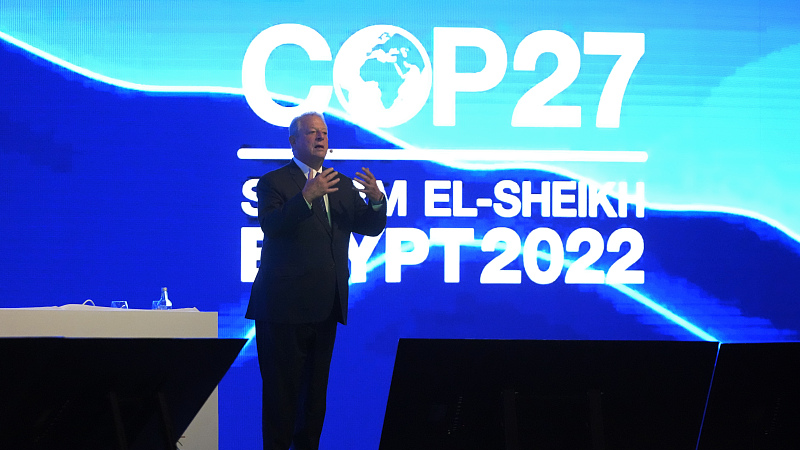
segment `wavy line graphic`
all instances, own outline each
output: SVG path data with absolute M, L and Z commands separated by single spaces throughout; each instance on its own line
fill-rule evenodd
M 183 94 L 190 93 L 204 93 L 230 95 L 243 95 L 240 88 L 234 88 L 210 86 L 157 86 L 132 83 L 104 76 L 82 68 L 35 48 L 0 31 L 0 38 L 13 45 L 53 64 L 98 82 L 126 89 L 149 92 Z M 608 285 L 613 289 L 639 303 L 686 330 L 701 340 L 717 341 L 716 337 L 698 327 L 647 296 L 643 293 L 628 286 Z M 452 161 L 434 161 L 441 165 L 456 169 L 475 171 L 492 171 L 508 169 L 534 169 L 570 177 L 577 180 L 592 181 L 564 169 L 544 164 L 527 162 L 486 162 L 480 163 Z M 720 212 L 753 218 L 778 229 L 796 242 L 800 240 L 799 235 L 779 222 L 753 212 L 732 208 L 693 205 L 689 206 L 647 204 L 648 208 L 664 211 L 673 211 Z M 406 150 L 415 151 L 424 151 L 399 140 L 382 131 L 368 129 L 368 131 Z M 370 271 L 383 264 L 383 255 L 371 263 Z M 297 99 L 285 97 L 278 100 L 294 103 Z M 336 116 L 353 124 L 343 113 Z M 543 254 L 543 258 L 548 256 Z

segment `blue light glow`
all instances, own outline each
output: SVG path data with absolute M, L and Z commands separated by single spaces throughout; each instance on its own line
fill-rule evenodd
M 800 337 L 800 309 L 793 295 L 800 266 L 800 211 L 793 200 L 800 194 L 800 9 L 783 0 L 747 2 L 547 0 L 470 3 L 405 2 L 402 6 L 309 0 L 302 3 L 127 0 L 62 1 L 6 0 L 0 3 L 0 232 L 0 269 L 9 283 L 0 283 L 1 307 L 37 307 L 94 299 L 100 304 L 123 299 L 134 309 L 148 306 L 160 286 L 168 286 L 176 306 L 218 312 L 220 337 L 245 337 L 247 343 L 220 387 L 220 450 L 261 447 L 258 361 L 253 323 L 244 317 L 260 252 L 256 180 L 291 158 L 284 121 L 308 105 L 327 113 L 331 150 L 327 163 L 351 178 L 364 164 L 384 183 L 390 210 L 385 234 L 352 247 L 348 326 L 338 330 L 322 449 L 378 449 L 398 338 L 581 340 L 697 340 L 729 343 L 795 341 Z

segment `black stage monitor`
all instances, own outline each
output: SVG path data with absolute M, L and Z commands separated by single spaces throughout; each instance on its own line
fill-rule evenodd
M 0 397 L 0 428 L 0 449 L 29 450 L 129 450 L 174 449 L 177 441 L 228 370 L 246 341 L 242 339 L 80 338 L 1 338 L 0 343 Z
M 756 343 L 752 344 L 722 344 L 720 351 L 698 449 L 703 450 L 791 450 L 800 449 L 800 343 Z
M 698 438 L 718 347 L 716 342 L 494 340 L 449 340 L 401 339 L 399 343 L 379 450 L 684 450 L 695 450 Z

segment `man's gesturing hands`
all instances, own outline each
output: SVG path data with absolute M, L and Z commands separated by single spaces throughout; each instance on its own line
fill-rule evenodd
M 380 203 L 383 197 L 383 194 L 379 188 L 375 177 L 368 168 L 362 166 L 363 173 L 357 171 L 354 180 L 363 185 L 364 189 L 358 189 L 359 191 L 364 193 L 373 203 Z
M 339 182 L 338 172 L 331 168 L 325 169 L 315 177 L 312 176 L 311 170 L 309 170 L 308 179 L 302 191 L 302 195 L 308 203 L 312 203 L 317 199 L 327 194 L 337 191 L 338 187 L 334 186 Z M 378 203 L 382 201 L 384 195 L 379 188 L 375 177 L 368 168 L 362 167 L 363 173 L 357 171 L 354 180 L 364 186 L 364 187 L 357 190 L 364 193 L 373 203 Z
M 335 186 L 340 180 L 335 176 L 339 173 L 332 168 L 327 168 L 320 173 L 315 177 L 311 176 L 313 171 L 309 170 L 307 182 L 302 190 L 302 194 L 304 198 L 308 203 L 312 203 L 326 194 L 337 191 L 339 189 Z

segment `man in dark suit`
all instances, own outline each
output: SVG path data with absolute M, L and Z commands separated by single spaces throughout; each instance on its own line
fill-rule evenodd
M 386 200 L 369 168 L 357 173 L 355 178 L 364 188 L 356 189 L 350 178 L 322 165 L 328 150 L 327 126 L 321 114 L 307 113 L 294 119 L 289 128 L 289 139 L 294 157 L 287 165 L 264 175 L 257 184 L 259 222 L 264 234 L 260 267 L 253 285 L 246 318 L 256 320 L 256 339 L 262 382 L 262 428 L 265 450 L 305 450 L 318 448 L 325 413 L 328 377 L 337 324 L 346 324 L 348 304 L 348 250 L 351 232 L 373 236 L 380 235 L 386 224 Z M 359 194 L 360 190 L 370 200 L 367 204 Z

